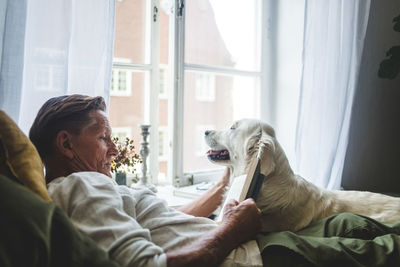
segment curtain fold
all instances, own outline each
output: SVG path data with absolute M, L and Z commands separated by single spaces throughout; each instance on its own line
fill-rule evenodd
M 6 110 L 19 125 L 25 133 L 27 133 L 40 106 L 51 97 L 66 94 L 77 93 L 91 95 L 102 95 L 108 102 L 111 76 L 113 49 L 115 11 L 115 0 L 41 0 L 39 5 L 37 1 L 28 0 L 24 1 L 8 1 L 4 4 L 6 12 L 4 28 L 0 33 L 3 37 L 2 58 L 2 66 L 0 72 L 0 108 Z M 9 14 L 18 16 L 18 23 L 9 23 Z M 11 67 L 3 67 L 8 62 L 13 62 Z M 7 50 L 7 47 L 14 48 L 14 52 Z M 20 48 L 15 52 L 15 47 Z M 27 11 L 23 15 L 22 10 Z
M 350 119 L 354 93 L 357 85 L 358 74 L 368 20 L 370 0 L 306 0 L 305 13 L 305 23 L 303 53 L 303 65 L 296 136 L 296 172 L 300 175 L 319 186 L 330 189 L 340 189 L 341 178 L 348 139 Z
M 26 23 L 27 4 L 26 0 L 15 1 L 11 0 L 6 0 L 4 1 L 0 1 L 0 82 L 0 108 L 6 110 L 10 117 L 12 117 L 14 121 L 18 120 L 20 110 L 23 72 L 25 27 Z

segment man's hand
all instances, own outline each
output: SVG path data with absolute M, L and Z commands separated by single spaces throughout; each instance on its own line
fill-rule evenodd
M 234 200 L 230 200 L 225 207 L 223 219 L 221 225 L 212 232 L 203 236 L 201 239 L 187 247 L 185 247 L 180 250 L 167 253 L 167 260 L 168 266 L 189 266 L 193 267 L 202 266 L 218 266 L 230 252 L 241 244 L 253 238 L 261 229 L 261 222 L 260 211 L 256 206 L 254 200 L 248 199 L 240 203 Z
M 253 199 L 249 198 L 240 203 L 234 199 L 230 200 L 225 207 L 222 221 L 221 226 L 226 227 L 231 230 L 235 233 L 232 237 L 238 238 L 236 240 L 231 240 L 239 244 L 249 240 L 256 234 L 260 231 L 261 227 L 261 211 L 257 208 L 255 203 Z

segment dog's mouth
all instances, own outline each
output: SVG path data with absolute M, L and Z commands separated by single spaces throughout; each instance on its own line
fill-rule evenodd
M 230 160 L 230 156 L 228 150 L 224 149 L 220 150 L 210 150 L 207 152 L 207 156 L 210 160 L 215 161 L 223 161 Z

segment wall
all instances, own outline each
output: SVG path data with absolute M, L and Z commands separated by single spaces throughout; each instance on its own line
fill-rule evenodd
M 377 73 L 380 63 L 385 57 L 386 51 L 394 45 L 400 45 L 400 34 L 392 29 L 392 19 L 400 13 L 400 0 L 387 0 L 385 1 L 371 1 L 371 9 L 360 71 L 359 82 L 354 99 L 348 148 L 343 172 L 342 185 L 345 189 L 365 190 L 379 192 L 393 192 L 400 193 L 400 90 L 400 74 L 395 80 L 387 80 L 378 78 Z

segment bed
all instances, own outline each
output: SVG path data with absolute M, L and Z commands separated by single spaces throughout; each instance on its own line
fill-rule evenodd
M 87 237 L 77 231 L 68 218 L 55 204 L 51 203 L 46 188 L 43 175 L 43 167 L 36 150 L 27 138 L 4 112 L 0 111 L 0 208 L 2 212 L 1 226 L 0 253 L 0 266 L 119 266 L 109 258 L 108 254 Z M 288 231 L 257 235 L 257 240 L 263 259 L 264 266 L 400 266 L 400 223 L 392 225 L 385 225 L 366 217 L 345 213 L 321 220 L 295 233 Z

